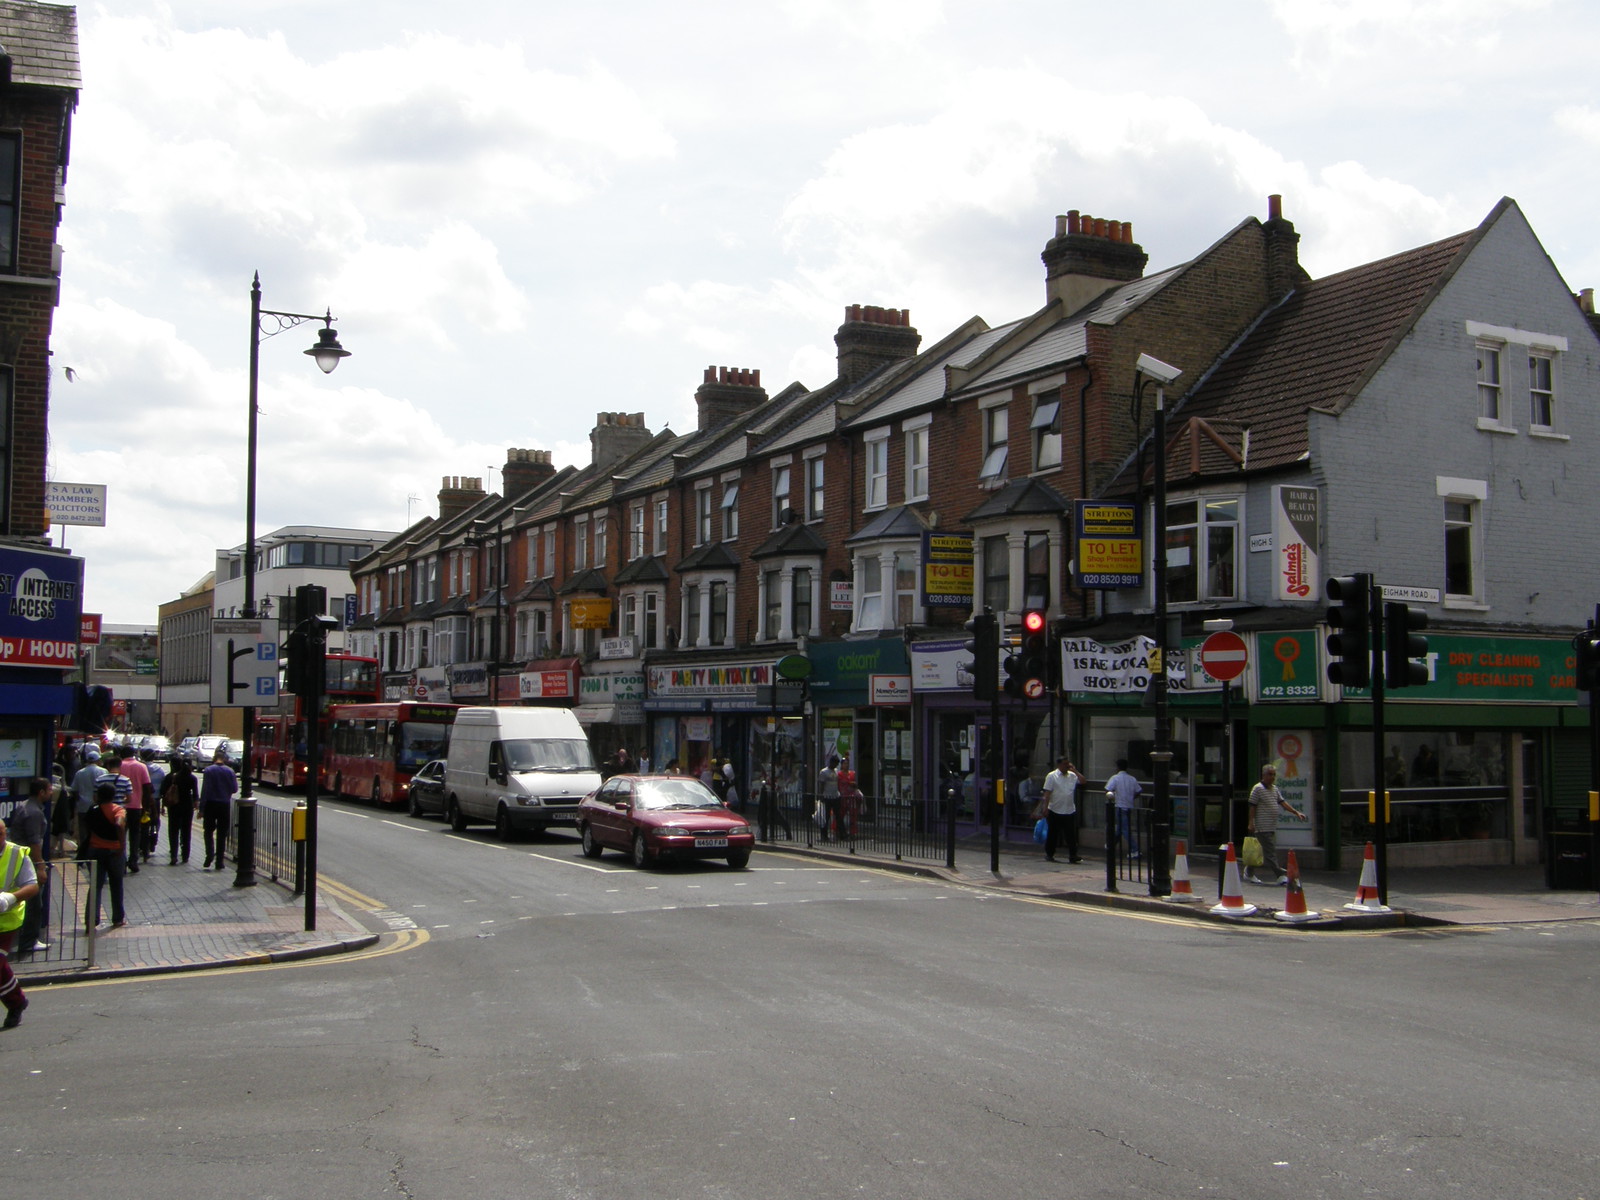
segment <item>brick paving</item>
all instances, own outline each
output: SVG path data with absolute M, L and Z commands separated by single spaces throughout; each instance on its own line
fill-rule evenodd
M 101 921 L 91 939 L 82 928 L 92 877 L 69 863 L 57 863 L 48 950 L 17 958 L 15 970 L 29 983 L 261 963 L 358 949 L 378 940 L 333 903 L 319 896 L 314 932 L 304 930 L 304 902 L 287 887 L 259 876 L 255 886 L 236 888 L 233 864 L 222 871 L 205 871 L 194 863 L 173 866 L 155 859 L 124 880 L 126 925 L 116 929 L 109 928 L 109 890 L 102 894 Z

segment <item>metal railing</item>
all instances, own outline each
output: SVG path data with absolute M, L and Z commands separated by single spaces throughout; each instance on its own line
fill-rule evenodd
M 33 942 L 25 946 L 19 933 L 10 957 L 19 971 L 47 969 L 61 965 L 77 967 L 85 965 L 92 960 L 92 934 L 88 925 L 89 915 L 86 905 L 92 900 L 95 863 L 73 859 L 60 859 L 46 863 L 40 881 L 42 894 L 27 902 L 31 906 L 38 904 L 39 920 L 36 933 L 30 920 L 25 923 L 21 932 L 29 933 L 34 941 L 44 944 L 44 949 L 32 949 Z
M 815 793 L 805 793 L 796 802 L 771 806 L 758 804 L 744 815 L 756 821 L 760 843 L 778 845 L 787 843 L 904 860 L 945 862 L 949 859 L 948 805 L 932 800 L 887 800 L 879 796 L 842 797 L 831 806 L 821 805 Z
M 1109 797 L 1105 803 L 1106 855 L 1106 891 L 1118 891 L 1118 882 L 1148 883 L 1148 871 L 1153 811 L 1147 808 L 1118 809 Z
M 304 843 L 293 839 L 294 811 L 275 808 L 259 803 L 255 805 L 255 870 L 274 882 L 290 886 L 293 895 L 302 895 L 304 888 Z

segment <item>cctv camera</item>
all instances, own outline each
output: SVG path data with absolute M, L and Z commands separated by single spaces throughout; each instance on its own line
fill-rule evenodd
M 1182 374 L 1182 369 L 1166 363 L 1150 355 L 1141 353 L 1136 364 L 1137 371 L 1161 384 L 1169 384 Z

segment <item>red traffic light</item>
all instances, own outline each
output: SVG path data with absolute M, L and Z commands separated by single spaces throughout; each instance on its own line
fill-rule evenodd
M 1022 626 L 1025 634 L 1038 634 L 1044 631 L 1046 623 L 1046 617 L 1044 612 L 1040 610 L 1026 610 L 1022 618 Z

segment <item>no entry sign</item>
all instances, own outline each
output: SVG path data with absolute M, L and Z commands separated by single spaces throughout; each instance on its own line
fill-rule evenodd
M 1243 674 L 1248 664 L 1248 652 L 1246 643 L 1239 635 L 1230 631 L 1221 631 L 1209 635 L 1201 646 L 1199 657 L 1201 664 L 1209 675 L 1220 682 L 1231 682 Z

